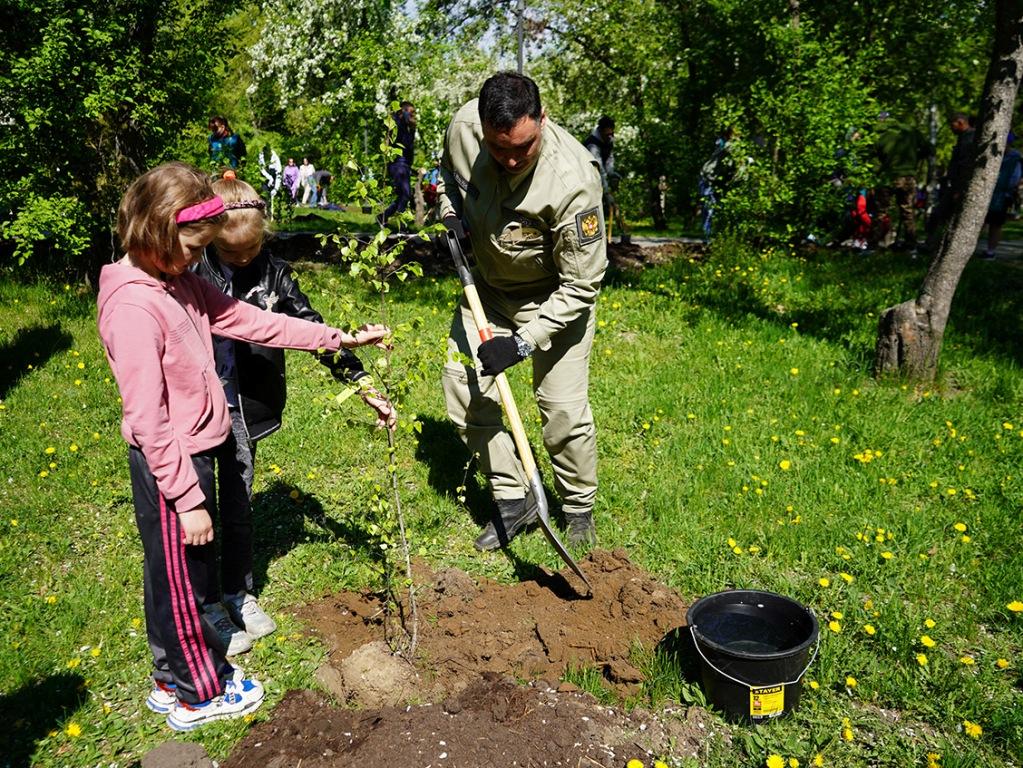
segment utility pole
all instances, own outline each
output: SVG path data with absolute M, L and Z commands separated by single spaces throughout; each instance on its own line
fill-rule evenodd
M 525 0 L 518 0 L 517 5 L 517 71 L 519 75 L 523 74 L 524 64 L 524 18 Z

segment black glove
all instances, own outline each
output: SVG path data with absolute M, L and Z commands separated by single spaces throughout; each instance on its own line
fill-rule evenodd
M 460 241 L 466 239 L 466 232 L 459 217 L 453 214 L 450 214 L 444 217 L 443 222 L 445 228 L 453 232 Z
M 450 214 L 443 219 L 443 223 L 446 229 L 452 233 L 459 241 L 462 247 L 463 253 L 467 251 L 466 234 L 465 230 L 459 217 Z M 447 233 L 436 235 L 433 239 L 434 247 L 440 258 L 453 258 L 454 254 L 450 252 Z
M 518 337 L 514 335 L 510 337 L 499 336 L 484 342 L 479 346 L 477 354 L 482 365 L 481 374 L 488 376 L 495 376 L 529 356 L 528 345 Z

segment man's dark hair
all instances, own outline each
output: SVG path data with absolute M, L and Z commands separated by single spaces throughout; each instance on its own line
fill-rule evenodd
M 415 105 L 411 102 L 406 100 L 404 100 L 400 102 L 399 106 L 402 110 L 406 107 L 412 107 Z
M 605 115 L 598 120 L 597 127 L 598 131 L 602 131 L 608 129 L 614 130 L 615 126 L 615 119 L 609 116 Z
M 481 88 L 478 106 L 481 122 L 495 129 L 504 131 L 512 128 L 524 117 L 529 117 L 535 120 L 540 120 L 542 110 L 538 85 L 531 79 L 513 72 L 505 71 L 496 74 L 487 79 Z

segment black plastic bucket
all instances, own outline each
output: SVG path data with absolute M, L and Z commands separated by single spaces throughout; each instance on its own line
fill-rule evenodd
M 755 723 L 787 714 L 797 706 L 802 690 L 802 677 L 816 658 L 820 626 L 810 610 L 790 598 L 770 592 L 746 590 L 731 590 L 703 597 L 689 608 L 686 619 L 699 657 L 702 682 L 710 704 L 736 719 Z

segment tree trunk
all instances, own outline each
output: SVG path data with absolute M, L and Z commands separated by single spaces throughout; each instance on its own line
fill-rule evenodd
M 423 169 L 419 169 L 417 175 L 414 194 L 415 196 L 415 223 L 417 227 L 423 227 L 425 220 L 425 201 L 422 190 L 424 175 Z
M 984 89 L 979 126 L 975 132 L 973 169 L 962 188 L 958 202 L 916 299 L 886 309 L 880 317 L 874 364 L 874 376 L 896 373 L 925 382 L 934 379 L 953 297 L 963 270 L 973 255 L 989 204 L 1004 152 L 1023 65 L 1023 0 L 998 0 L 996 11 L 995 43 Z

